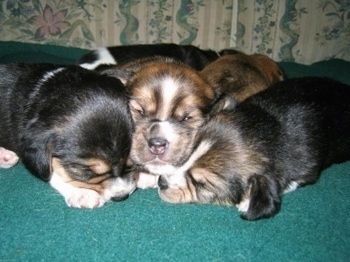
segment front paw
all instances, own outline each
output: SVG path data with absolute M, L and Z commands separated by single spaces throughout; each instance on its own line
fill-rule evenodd
M 0 147 L 0 168 L 10 168 L 17 164 L 19 160 L 19 157 L 12 151 L 6 149 L 2 147 Z
M 69 207 L 78 208 L 95 208 L 103 206 L 107 200 L 107 198 L 96 191 L 85 187 L 79 187 L 71 182 L 66 182 L 62 175 L 58 175 L 57 169 L 52 175 L 49 182 L 51 186 L 59 192 L 64 198 L 66 202 Z
M 65 200 L 67 204 L 69 207 L 78 208 L 91 208 L 89 209 L 100 207 L 104 205 L 106 201 L 105 200 L 99 193 L 93 190 L 82 188 L 73 188 L 70 193 L 65 196 Z

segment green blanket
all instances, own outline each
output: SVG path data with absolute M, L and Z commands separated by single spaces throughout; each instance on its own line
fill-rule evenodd
M 20 164 L 10 169 L 0 169 L 0 261 L 350 261 L 350 220 L 348 216 L 350 208 L 350 162 L 334 165 L 323 172 L 320 180 L 314 185 L 297 190 L 284 196 L 281 213 L 271 219 L 249 222 L 240 219 L 237 209 L 211 205 L 174 205 L 160 201 L 156 190 L 138 190 L 125 202 L 111 202 L 98 209 L 89 210 L 68 208 L 59 194 L 47 184 L 35 178 Z M 88 50 L 59 47 L 5 42 L 0 43 L 0 63 L 17 62 L 47 62 L 63 64 L 72 63 Z M 307 76 L 305 75 L 329 76 L 350 84 L 350 62 L 339 60 L 328 60 L 308 66 L 291 63 L 279 63 L 288 77 Z

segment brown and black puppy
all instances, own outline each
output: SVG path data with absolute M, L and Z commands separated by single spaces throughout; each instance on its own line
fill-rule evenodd
M 17 162 L 15 152 L 27 168 L 35 175 L 41 179 L 48 182 L 63 195 L 69 206 L 90 208 L 102 206 L 105 202 L 111 199 L 119 200 L 127 197 L 135 188 L 135 182 L 123 176 L 125 163 L 130 151 L 133 127 L 128 106 L 128 100 L 125 89 L 120 81 L 109 77 L 100 75 L 77 66 L 64 67 L 47 64 L 10 64 L 0 66 L 0 144 L 1 148 L 0 155 L 2 167 L 9 167 Z
M 154 57 L 134 61 L 123 66 L 104 71 L 104 73 L 122 80 L 125 84 L 130 93 L 130 108 L 135 127 L 130 157 L 133 167 L 139 171 L 152 174 L 150 184 L 156 185 L 156 176 L 173 172 L 187 160 L 188 156 L 192 151 L 193 144 L 197 133 L 209 118 L 209 113 L 214 103 L 215 95 L 212 88 L 199 76 L 197 72 L 186 65 L 171 58 Z M 139 182 L 138 187 L 149 187 Z
M 246 54 L 237 52 L 236 54 L 227 54 L 222 56 L 205 67 L 200 73 L 215 90 L 218 97 L 223 94 L 229 95 L 233 97 L 238 104 L 247 98 L 265 89 L 271 85 L 280 81 L 283 80 L 283 75 L 282 71 L 277 64 L 273 60 L 266 56 L 261 54 L 247 55 Z
M 202 127 L 194 140 L 185 146 L 192 149 L 184 154 L 182 164 L 160 176 L 158 181 L 160 197 L 166 201 L 174 203 L 213 203 L 223 205 L 236 205 L 242 213 L 242 218 L 252 220 L 274 216 L 280 211 L 282 194 L 293 190 L 301 186 L 315 183 L 318 179 L 321 171 L 332 164 L 350 160 L 350 86 L 325 78 L 303 78 L 287 80 L 280 82 L 239 104 L 231 110 L 224 110 L 214 115 L 208 123 Z

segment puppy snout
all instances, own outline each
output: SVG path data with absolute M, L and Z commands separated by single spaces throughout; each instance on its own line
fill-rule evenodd
M 162 190 L 164 190 L 168 188 L 168 184 L 166 179 L 162 176 L 160 176 L 158 180 L 158 187 Z
M 148 144 L 150 150 L 152 154 L 156 155 L 160 155 L 164 154 L 165 151 L 168 146 L 168 141 L 162 138 L 156 137 L 158 138 L 153 138 L 149 139 Z

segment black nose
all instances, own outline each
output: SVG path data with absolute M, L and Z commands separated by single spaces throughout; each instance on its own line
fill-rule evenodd
M 161 190 L 164 190 L 168 188 L 168 184 L 166 180 L 163 176 L 160 176 L 158 180 L 158 185 Z
M 112 201 L 114 201 L 118 202 L 126 200 L 129 196 L 128 193 L 127 195 L 117 196 L 111 198 Z
M 152 154 L 156 155 L 160 155 L 164 154 L 165 151 L 168 145 L 168 141 L 162 138 L 156 137 L 157 138 L 152 138 L 148 140 L 148 145 L 150 150 Z

